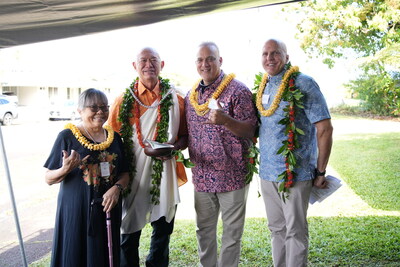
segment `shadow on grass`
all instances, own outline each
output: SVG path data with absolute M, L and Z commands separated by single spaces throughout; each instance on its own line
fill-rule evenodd
M 372 266 L 400 266 L 400 219 L 395 216 L 366 216 L 364 217 L 309 217 L 310 242 L 309 259 L 309 266 Z M 242 252 L 239 266 L 254 267 L 261 267 L 272 266 L 270 235 L 265 218 L 247 218 L 242 241 Z M 195 222 L 191 220 L 176 220 L 174 233 L 171 237 L 170 256 L 170 267 L 190 267 L 198 266 L 197 245 L 195 230 Z M 146 226 L 142 233 L 142 241 L 140 251 L 141 258 L 143 263 L 148 252 L 151 227 Z M 218 226 L 218 236 L 220 240 L 222 232 L 221 221 Z
M 398 216 L 367 216 L 363 217 L 309 217 L 309 224 L 310 239 L 309 262 L 309 267 L 337 267 L 341 266 L 368 267 L 384 266 L 389 267 L 400 266 L 400 221 Z M 239 267 L 265 267 L 272 266 L 270 235 L 265 218 L 247 218 L 242 241 L 242 250 Z M 171 237 L 170 250 L 170 267 L 193 267 L 198 266 L 197 246 L 195 221 L 191 220 L 176 220 L 174 232 Z M 144 266 L 145 257 L 147 256 L 152 228 L 148 224 L 142 232 L 140 251 L 141 266 Z M 37 267 L 48 267 L 48 255 L 43 264 L 36 264 Z M 218 238 L 220 239 L 222 232 L 221 221 L 218 226 Z

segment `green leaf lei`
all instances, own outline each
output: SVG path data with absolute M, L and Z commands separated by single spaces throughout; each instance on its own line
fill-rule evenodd
M 286 101 L 287 105 L 284 109 L 284 118 L 277 123 L 287 126 L 285 128 L 285 135 L 287 135 L 287 139 L 282 142 L 283 145 L 278 149 L 277 154 L 282 154 L 285 158 L 285 171 L 278 176 L 277 181 L 284 180 L 279 186 L 278 190 L 282 195 L 283 202 L 289 195 L 289 189 L 292 185 L 297 173 L 293 171 L 297 164 L 297 160 L 294 153 L 295 149 L 300 147 L 298 140 L 298 135 L 305 135 L 302 129 L 296 127 L 295 120 L 296 109 L 304 109 L 302 99 L 304 95 L 295 85 L 295 79 L 301 72 L 294 72 L 289 78 L 289 82 L 282 95 L 282 101 Z M 253 100 L 256 104 L 256 95 L 260 85 L 263 76 L 260 72 L 255 79 L 253 91 Z M 291 66 L 290 62 L 284 66 L 288 70 Z M 260 116 L 259 112 L 257 116 Z
M 194 163 L 191 162 L 190 158 L 184 158 L 184 156 L 181 150 L 174 150 L 172 154 L 172 156 L 177 156 L 176 162 L 182 162 L 185 167 L 187 168 L 191 168 L 195 166 Z
M 136 78 L 126 90 L 123 97 L 123 101 L 121 104 L 120 111 L 118 119 L 122 124 L 120 132 L 124 145 L 124 152 L 130 164 L 130 180 L 127 189 L 124 193 L 125 197 L 130 191 L 131 185 L 136 173 L 136 169 L 133 150 L 134 146 L 132 139 L 133 134 L 132 130 L 132 126 L 129 121 L 133 115 L 131 111 L 134 107 L 135 102 L 133 97 L 130 92 L 134 90 L 134 86 L 138 78 Z M 160 105 L 160 109 L 161 119 L 157 126 L 158 130 L 156 141 L 161 143 L 168 142 L 169 108 L 173 105 L 172 94 L 169 94 Z M 156 205 L 159 204 L 161 177 L 163 170 L 163 161 L 152 156 L 153 163 L 152 170 L 153 168 L 152 179 L 152 186 L 150 191 L 152 203 Z M 169 80 L 159 77 L 160 83 L 160 89 L 161 99 L 167 93 L 170 88 Z
M 254 142 L 252 142 L 252 143 L 248 150 L 248 154 L 245 156 L 250 159 L 249 160 L 246 165 L 247 167 L 248 172 L 245 177 L 245 183 L 248 184 L 251 182 L 253 177 L 254 173 L 259 173 L 258 169 L 259 163 L 259 148 L 257 147 L 256 146 Z
M 247 167 L 248 172 L 245 179 L 246 184 L 249 184 L 252 180 L 254 173 L 259 174 L 259 156 L 260 152 L 258 147 L 256 145 L 256 141 L 259 136 L 259 128 L 257 127 L 254 138 L 255 140 L 253 141 L 248 149 L 248 154 L 245 156 L 250 159 L 249 160 L 246 165 Z M 262 77 L 262 73 L 261 73 L 257 75 L 256 74 L 256 78 L 254 82 L 255 87 L 253 88 L 252 89 L 252 99 L 253 103 L 256 103 L 256 96 L 258 88 L 261 82 Z M 260 115 L 257 111 L 257 117 L 259 123 L 260 121 Z M 260 197 L 261 195 L 258 191 L 258 196 Z

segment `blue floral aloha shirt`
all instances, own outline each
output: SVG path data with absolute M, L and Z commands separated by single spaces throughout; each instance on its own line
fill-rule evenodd
M 298 141 L 301 148 L 296 148 L 295 153 L 298 167 L 294 169 L 296 176 L 295 181 L 304 181 L 314 179 L 314 171 L 317 164 L 318 149 L 317 145 L 316 130 L 314 123 L 331 118 L 325 99 L 314 79 L 304 74 L 300 73 L 295 80 L 296 87 L 300 89 L 304 96 L 302 98 L 304 109 L 296 109 L 295 121 L 296 127 L 304 130 L 304 135 L 298 135 Z M 282 141 L 287 140 L 285 133 L 285 125 L 277 123 L 284 117 L 284 110 L 288 102 L 282 101 L 273 115 L 269 117 L 261 116 L 261 123 L 259 136 L 260 148 L 260 176 L 263 180 L 278 182 L 277 178 L 285 169 L 285 157 L 281 154 L 276 153 L 282 145 Z M 269 95 L 268 104 L 262 103 L 265 109 L 269 108 L 273 100 L 280 85 L 283 76 L 286 70 L 284 70 L 277 75 L 270 78 L 264 92 L 264 99 Z

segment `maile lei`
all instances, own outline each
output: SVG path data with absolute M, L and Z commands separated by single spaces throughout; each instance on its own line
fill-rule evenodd
M 118 120 L 122 123 L 120 132 L 124 145 L 124 151 L 128 161 L 130 164 L 130 181 L 127 189 L 125 195 L 130 192 L 131 185 L 136 173 L 136 169 L 133 149 L 134 145 L 132 138 L 133 134 L 130 119 L 133 115 L 131 111 L 133 107 L 135 114 L 135 122 L 138 140 L 140 145 L 144 148 L 140 126 L 139 103 L 135 99 L 134 95 L 138 85 L 138 78 L 136 78 L 125 92 L 123 96 L 123 101 L 121 104 Z M 157 107 L 158 111 L 156 131 L 155 133 L 154 140 L 161 143 L 164 143 L 168 141 L 169 109 L 173 104 L 172 94 L 169 91 L 171 87 L 168 79 L 163 79 L 159 76 L 160 87 L 159 104 Z M 151 202 L 156 205 L 159 204 L 161 177 L 163 170 L 163 161 L 155 157 L 152 157 L 153 164 L 152 169 L 152 186 L 150 191 L 151 197 Z M 191 163 L 189 159 L 184 159 L 183 155 L 181 151 L 174 151 L 174 155 L 178 156 L 177 162 L 182 161 L 186 167 L 190 167 Z
M 83 178 L 85 182 L 89 185 L 93 185 L 95 190 L 97 190 L 99 185 L 104 182 L 105 184 L 113 182 L 114 174 L 113 176 L 113 171 L 116 166 L 112 163 L 116 160 L 117 156 L 115 153 L 111 154 L 105 150 L 110 147 L 114 139 L 114 132 L 110 126 L 106 125 L 105 124 L 104 128 L 107 132 L 107 139 L 103 142 L 98 144 L 94 144 L 88 141 L 88 140 L 80 131 L 78 127 L 71 123 L 68 123 L 65 127 L 66 129 L 70 129 L 73 134 L 79 143 L 84 147 L 92 151 L 99 151 L 98 159 L 93 159 L 90 157 L 82 161 L 81 165 L 79 167 L 83 172 Z M 108 162 L 110 170 L 110 175 L 106 176 L 100 176 L 100 166 L 99 162 Z
M 189 95 L 189 100 L 197 115 L 199 116 L 203 116 L 209 112 L 209 104 L 211 99 L 217 100 L 222 93 L 227 87 L 231 81 L 235 78 L 235 74 L 231 73 L 232 74 L 225 75 L 220 84 L 211 96 L 206 102 L 202 104 L 198 104 L 198 91 L 196 90 L 201 80 L 201 79 L 196 82 L 192 88 Z M 245 183 L 248 184 L 252 181 L 253 174 L 258 172 L 257 166 L 259 163 L 258 158 L 259 150 L 255 145 L 253 141 L 252 144 L 249 148 L 246 156 L 249 160 L 246 165 L 248 172 L 245 178 Z
M 302 129 L 296 127 L 295 123 L 296 107 L 300 109 L 304 109 L 302 100 L 303 96 L 302 92 L 295 86 L 295 80 L 299 73 L 299 68 L 288 63 L 285 66 L 286 71 L 276 94 L 270 106 L 267 110 L 264 109 L 262 103 L 262 96 L 268 81 L 268 73 L 256 75 L 255 85 L 256 95 L 255 102 L 260 115 L 269 117 L 274 114 L 279 105 L 282 100 L 288 103 L 284 109 L 284 118 L 277 123 L 287 126 L 285 128 L 285 134 L 287 135 L 287 139 L 282 142 L 283 145 L 278 149 L 277 154 L 282 154 L 285 159 L 285 171 L 280 174 L 277 178 L 277 181 L 284 181 L 279 185 L 278 192 L 282 193 L 283 200 L 289 197 L 289 189 L 293 184 L 296 174 L 294 170 L 297 165 L 296 157 L 294 153 L 296 149 L 300 147 L 297 140 L 298 134 L 305 135 Z

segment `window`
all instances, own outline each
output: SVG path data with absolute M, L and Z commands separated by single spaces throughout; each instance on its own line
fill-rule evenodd
M 16 96 L 17 94 L 17 86 L 3 86 L 2 89 L 2 94 L 12 96 Z
M 58 95 L 58 88 L 56 87 L 49 87 L 48 90 L 48 95 L 50 100 L 51 100 L 57 97 Z

